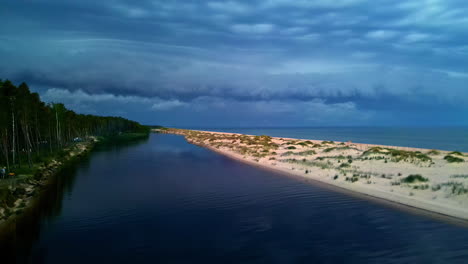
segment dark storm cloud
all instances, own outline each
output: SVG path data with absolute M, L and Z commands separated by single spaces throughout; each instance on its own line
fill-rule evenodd
M 74 107 L 107 113 L 111 107 L 104 108 L 102 101 L 110 104 L 128 101 L 127 114 L 136 113 L 133 104 L 158 112 L 171 110 L 174 115 L 181 110 L 190 115 L 195 109 L 202 118 L 209 111 L 200 108 L 201 103 L 219 109 L 238 107 L 260 112 L 258 119 L 270 119 L 269 111 L 278 115 L 290 116 L 294 113 L 302 113 L 302 108 L 327 109 L 327 118 L 341 119 L 339 111 L 348 111 L 354 114 L 345 117 L 364 123 L 386 116 L 385 112 L 396 108 L 414 112 L 418 109 L 457 109 L 465 112 L 468 101 L 468 74 L 465 69 L 468 61 L 467 3 L 458 0 L 376 1 L 350 0 L 287 1 L 283 0 L 251 1 L 86 1 L 17 1 L 6 1 L 0 12 L 6 23 L 0 27 L 0 77 L 27 82 L 49 100 L 69 101 Z M 321 118 L 297 117 L 296 124 L 319 122 Z M 275 109 L 288 110 L 275 113 Z

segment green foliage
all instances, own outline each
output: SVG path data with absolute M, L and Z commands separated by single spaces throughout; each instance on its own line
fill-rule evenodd
M 334 144 L 334 141 L 322 141 L 322 144 Z
M 444 187 L 449 190 L 451 194 L 455 195 L 459 195 L 468 194 L 468 189 L 463 183 L 451 181 L 452 182 L 448 182 L 439 184 L 432 186 L 432 190 L 435 191 L 437 191 Z
M 408 183 L 408 184 L 420 182 L 425 182 L 430 181 L 426 178 L 425 178 L 418 174 L 413 174 L 401 179 L 402 184 L 403 183 Z
M 333 147 L 327 148 L 323 151 L 326 152 L 330 152 L 334 150 L 338 151 L 343 150 L 355 149 L 348 146 L 343 146 L 345 147 Z
M 398 162 L 403 160 L 406 161 L 414 161 L 418 160 L 424 162 L 432 162 L 432 158 L 418 151 L 409 151 L 401 150 L 390 148 L 372 147 L 363 153 L 363 156 L 373 154 L 390 155 L 393 161 L 394 161 Z
M 429 188 L 429 185 L 428 184 L 424 184 L 422 185 L 415 185 L 414 184 L 413 189 L 421 190 L 425 190 Z
M 289 146 L 289 147 L 286 148 L 288 149 L 295 149 L 297 148 L 293 146 Z
M 66 108 L 63 104 L 57 103 L 47 104 L 41 101 L 39 95 L 31 92 L 25 83 L 16 86 L 9 81 L 0 81 L 0 167 L 6 166 L 9 173 L 13 171 L 17 175 L 34 175 L 38 166 L 65 155 L 64 150 L 73 147 L 75 143 L 85 141 L 92 137 L 108 137 L 125 135 L 125 137 L 132 137 L 136 136 L 127 133 L 148 134 L 150 128 L 120 117 L 106 117 L 78 114 Z
M 453 155 L 446 155 L 444 158 L 447 162 L 452 163 L 459 163 L 464 162 L 464 159 L 452 156 Z
M 329 147 L 331 148 L 327 148 L 322 151 L 325 152 L 327 153 L 332 151 L 336 149 L 335 147 Z
M 448 154 L 451 155 L 466 156 L 464 154 L 458 151 L 453 151 Z
M 436 150 L 435 151 L 434 149 L 429 151 L 428 150 L 427 155 L 439 155 L 440 153 L 440 151 Z

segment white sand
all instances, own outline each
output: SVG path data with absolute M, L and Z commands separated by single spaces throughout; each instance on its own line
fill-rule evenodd
M 325 143 L 319 140 L 309 140 L 285 138 L 263 138 L 233 133 L 171 129 L 167 133 L 181 134 L 185 136 L 188 142 L 205 147 L 232 158 L 255 165 L 318 181 L 363 194 L 453 217 L 468 220 L 468 154 L 449 154 L 454 157 L 461 158 L 463 162 L 450 163 L 443 158 L 448 155 L 450 151 L 440 151 L 428 154 L 430 150 L 413 148 L 337 142 Z M 423 182 L 405 183 L 401 181 L 408 176 L 418 174 L 428 180 Z M 401 156 L 397 153 L 393 155 L 387 152 L 399 149 L 409 156 Z M 374 148 L 374 152 L 364 152 Z M 414 152 L 421 151 L 420 155 Z M 375 151 L 375 147 L 381 147 Z

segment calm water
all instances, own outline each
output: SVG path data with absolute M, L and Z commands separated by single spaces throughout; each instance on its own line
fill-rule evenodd
M 95 152 L 90 158 L 67 170 L 41 199 L 38 208 L 18 223 L 16 237 L 3 246 L 2 255 L 15 254 L 18 262 L 45 263 L 468 263 L 468 228 L 450 224 L 325 189 L 291 178 L 240 163 L 187 143 L 181 136 L 156 134 L 140 144 L 105 149 Z
M 468 152 L 468 128 L 456 127 L 416 128 L 375 127 L 319 127 L 315 128 L 211 128 L 206 130 L 226 132 L 231 132 L 258 135 L 267 135 L 277 137 L 283 137 L 307 139 L 329 140 L 340 141 L 349 141 L 360 143 L 389 145 L 394 146 L 402 146 L 422 148 L 448 150 L 452 151 L 455 150 Z

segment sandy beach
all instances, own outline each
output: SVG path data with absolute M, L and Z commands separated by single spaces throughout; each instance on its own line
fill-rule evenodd
M 201 146 L 246 163 L 317 181 L 362 194 L 452 217 L 468 220 L 468 153 L 379 145 L 313 140 L 246 135 L 231 133 L 174 129 L 167 129 L 165 133 L 184 135 L 188 142 Z

